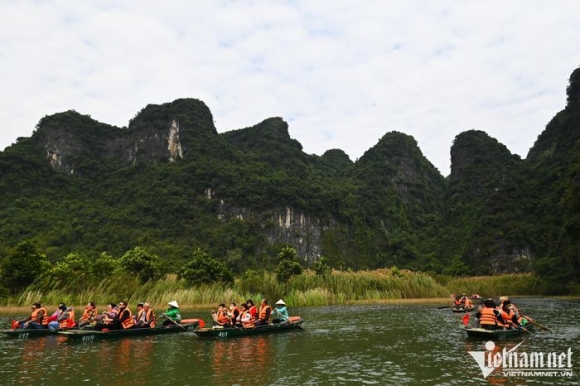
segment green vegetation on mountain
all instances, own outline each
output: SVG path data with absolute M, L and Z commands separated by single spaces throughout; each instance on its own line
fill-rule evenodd
M 29 285 L 39 290 L 66 285 L 72 291 L 114 282 L 115 275 L 128 275 L 143 286 L 174 275 L 179 282 L 206 286 L 209 282 L 230 283 L 236 278 L 246 278 L 247 283 L 267 269 L 281 282 L 293 281 L 308 267 L 325 277 L 333 269 L 345 271 L 396 267 L 453 276 L 535 272 L 544 293 L 565 293 L 578 290 L 580 269 L 580 68 L 572 73 L 567 89 L 568 105 L 551 120 L 524 161 L 483 131 L 471 130 L 458 134 L 451 148 L 451 174 L 445 179 L 423 155 L 413 137 L 397 132 L 387 133 L 355 163 L 340 149 L 331 149 L 321 156 L 305 154 L 300 143 L 289 136 L 287 123 L 282 118 L 269 118 L 255 126 L 218 134 L 209 108 L 197 99 L 182 99 L 159 105 L 149 105 L 137 113 L 126 128 L 113 127 L 71 110 L 42 118 L 31 138 L 21 138 L 0 154 L 0 259 L 1 295 L 9 296 Z

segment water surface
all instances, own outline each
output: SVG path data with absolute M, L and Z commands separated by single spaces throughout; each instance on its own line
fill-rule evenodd
M 291 313 L 305 318 L 304 329 L 271 335 L 220 339 L 201 339 L 191 332 L 177 334 L 85 342 L 68 340 L 62 336 L 23 339 L 0 337 L 0 385 L 163 385 L 414 385 L 485 385 L 490 384 L 521 385 L 580 385 L 580 351 L 580 301 L 528 298 L 513 300 L 525 312 L 553 331 L 547 332 L 537 329 L 533 335 L 526 335 L 507 341 L 497 342 L 498 347 L 510 348 L 523 341 L 518 350 L 522 352 L 563 352 L 572 347 L 575 377 L 506 377 L 498 370 L 484 379 L 476 362 L 469 356 L 468 351 L 485 351 L 485 341 L 469 339 L 462 329 L 462 314 L 456 314 L 433 305 L 392 305 L 338 306 L 314 308 L 292 308 Z M 0 318 L 3 328 L 7 328 L 10 318 Z M 201 313 L 185 317 L 205 317 Z

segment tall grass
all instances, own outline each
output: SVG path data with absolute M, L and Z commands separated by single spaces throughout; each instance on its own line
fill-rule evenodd
M 82 291 L 72 291 L 49 289 L 45 291 L 27 291 L 17 297 L 6 299 L 3 305 L 28 307 L 33 302 L 54 306 L 61 302 L 78 307 L 92 301 L 101 306 L 110 302 L 127 301 L 132 308 L 139 301 L 147 301 L 157 309 L 165 309 L 169 301 L 177 300 L 182 309 L 205 309 L 214 308 L 220 303 L 227 303 L 234 301 L 239 304 L 253 298 L 256 302 L 265 297 L 273 303 L 281 297 L 291 306 L 316 306 L 355 303 L 376 303 L 418 298 L 428 299 L 443 298 L 448 299 L 450 293 L 469 293 L 476 292 L 484 296 L 513 295 L 532 295 L 539 294 L 539 280 L 531 274 L 520 274 L 452 279 L 444 286 L 425 273 L 401 270 L 394 268 L 369 271 L 333 271 L 325 276 L 316 275 L 313 271 L 307 270 L 302 274 L 292 277 L 287 283 L 279 282 L 274 274 L 266 272 L 262 274 L 239 278 L 229 286 L 218 284 L 190 287 L 173 275 L 168 276 L 156 282 L 141 284 L 135 279 L 107 280 L 92 288 L 87 288 Z
M 360 301 L 378 301 L 388 299 L 427 298 L 447 296 L 448 291 L 429 276 L 423 273 L 400 270 L 380 269 L 382 270 L 353 272 L 335 271 L 323 277 L 309 270 L 300 275 L 295 276 L 285 283 L 278 281 L 274 273 L 266 273 L 246 278 L 238 278 L 230 287 L 219 284 L 190 287 L 173 275 L 158 281 L 141 285 L 136 279 L 128 278 L 119 281 L 107 280 L 93 288 L 87 288 L 82 291 L 58 291 L 54 289 L 43 291 L 28 291 L 16 298 L 7 300 L 4 305 L 28 305 L 36 301 L 50 305 L 56 305 L 61 302 L 79 306 L 91 301 L 101 305 L 111 302 L 127 301 L 130 305 L 140 301 L 146 301 L 157 307 L 166 306 L 169 301 L 176 300 L 185 306 L 197 308 L 215 307 L 218 303 L 241 302 L 251 298 L 258 301 L 265 296 L 274 301 L 281 297 L 291 304 L 297 306 L 311 306 L 337 304 Z
M 541 288 L 540 281 L 537 277 L 530 273 L 524 274 L 507 274 L 496 276 L 487 276 L 460 278 L 453 279 L 446 284 L 449 293 L 467 293 L 465 294 L 477 293 L 484 297 L 495 297 L 503 295 L 541 295 Z

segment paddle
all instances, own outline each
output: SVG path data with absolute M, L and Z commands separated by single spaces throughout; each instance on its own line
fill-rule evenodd
M 167 316 L 164 312 L 159 318 L 164 317 L 166 318 L 174 324 L 178 326 L 187 331 L 187 328 L 186 328 L 176 321 Z
M 551 331 L 550 329 L 540 324 L 536 321 L 530 317 L 526 315 L 523 315 L 523 317 L 529 320 L 530 320 L 531 324 L 534 324 L 541 328 L 543 330 L 547 331 Z
M 288 318 L 281 314 L 277 313 L 278 315 L 279 316 L 285 320 L 289 324 L 290 324 L 294 325 L 295 323 L 293 322 Z M 298 325 L 296 326 L 301 329 L 302 329 L 302 326 Z
M 443 309 L 450 308 L 450 306 L 443 306 L 441 307 L 436 308 L 438 309 Z

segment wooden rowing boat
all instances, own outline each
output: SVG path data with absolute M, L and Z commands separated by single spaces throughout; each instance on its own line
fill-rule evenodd
M 212 337 L 223 338 L 245 336 L 270 333 L 278 333 L 298 329 L 302 329 L 301 324 L 302 326 L 303 320 L 298 316 L 291 316 L 288 323 L 271 324 L 252 327 L 253 328 L 224 328 L 220 326 L 215 326 L 212 328 L 203 328 L 193 331 L 198 336 L 204 338 L 214 338 Z
M 5 336 L 21 338 L 28 338 L 41 337 L 53 335 L 57 335 L 58 332 L 71 331 L 79 331 L 78 328 L 52 330 L 47 328 L 37 329 L 22 329 L 18 328 L 16 329 L 12 329 L 0 330 Z M 86 327 L 80 330 L 80 331 L 90 331 L 94 329 L 91 327 Z
M 200 325 L 200 319 L 188 319 L 182 321 L 180 325 L 159 326 L 152 328 L 135 328 L 115 330 L 110 330 L 106 329 L 100 330 L 64 330 L 58 331 L 58 334 L 71 339 L 76 339 L 86 341 L 91 341 L 99 339 L 122 338 L 127 337 L 142 336 L 166 334 L 177 333 L 192 331 Z
M 24 339 L 38 337 L 42 337 L 50 335 L 56 335 L 58 330 L 51 330 L 47 328 L 37 329 L 23 329 L 19 328 L 17 329 L 8 329 L 0 331 L 6 336 L 13 337 Z
M 466 327 L 465 330 L 468 336 L 472 338 L 479 338 L 491 340 L 498 339 L 504 339 L 519 336 L 527 332 L 522 329 L 514 329 L 502 330 L 504 329 L 489 330 L 481 328 L 470 327 Z

